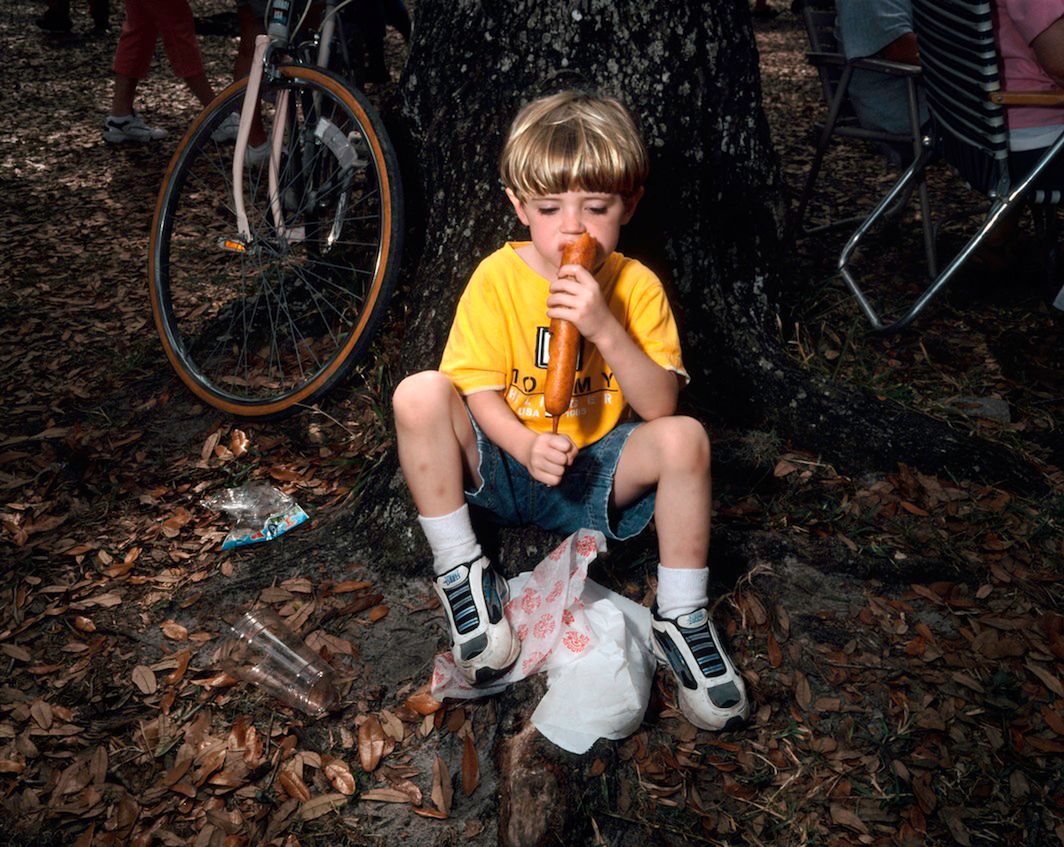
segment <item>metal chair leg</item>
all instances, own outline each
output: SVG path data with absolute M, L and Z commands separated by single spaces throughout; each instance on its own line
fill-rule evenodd
M 796 209 L 791 218 L 784 236 L 784 243 L 788 245 L 793 244 L 802 230 L 804 215 L 813 191 L 814 186 L 841 110 L 853 71 L 852 67 L 847 66 L 844 70 L 837 86 L 835 97 L 830 106 L 828 117 L 820 136 L 815 154 Z

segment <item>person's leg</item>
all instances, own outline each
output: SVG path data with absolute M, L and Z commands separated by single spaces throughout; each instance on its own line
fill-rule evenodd
M 120 118 L 131 115 L 133 106 L 138 79 L 121 73 L 115 73 L 112 100 L 110 113 L 112 117 Z
M 263 4 L 256 2 L 241 3 L 238 7 L 238 17 L 240 32 L 237 53 L 234 61 L 233 76 L 234 82 L 249 75 L 255 51 L 255 40 L 258 35 L 266 33 L 263 16 L 264 9 Z M 256 111 L 250 129 L 248 142 L 251 147 L 258 148 L 266 142 L 266 135 L 260 111 Z M 231 136 L 235 140 L 238 121 L 233 126 Z
M 623 450 L 615 472 L 613 496 L 617 507 L 622 508 L 656 486 L 654 517 L 659 543 L 658 596 L 651 613 L 654 653 L 674 672 L 678 704 L 688 720 L 700 728 L 715 730 L 734 727 L 742 723 L 750 711 L 744 684 L 728 655 L 708 614 L 706 589 L 711 503 L 709 438 L 701 424 L 692 418 L 674 416 L 647 422 L 633 432 Z
M 234 61 L 233 74 L 234 81 L 244 78 L 249 74 L 254 53 L 256 36 L 265 33 L 265 29 L 262 16 L 256 12 L 257 8 L 253 3 L 243 3 L 238 6 L 237 11 L 239 27 L 239 39 L 237 51 Z
M 109 0 L 89 0 L 89 11 L 94 25 L 93 30 L 97 33 L 103 33 L 110 29 L 110 5 Z
M 112 69 L 115 75 L 115 82 L 110 115 L 115 118 L 122 118 L 131 115 L 137 82 L 146 75 L 150 67 L 158 32 L 145 0 L 125 0 L 125 15 L 113 61 Z
M 146 8 L 146 0 L 126 0 L 126 17 L 122 22 L 122 29 L 115 52 L 115 58 L 112 68 L 115 74 L 115 84 L 111 99 L 111 113 L 103 123 L 103 139 L 113 144 L 128 142 L 146 143 L 166 137 L 166 130 L 148 126 L 132 108 L 136 94 L 137 82 L 145 77 L 151 64 L 151 58 L 155 50 L 155 39 L 159 34 Z
M 472 684 L 485 683 L 505 673 L 519 655 L 520 644 L 503 613 L 508 594 L 506 580 L 496 574 L 481 551 L 472 528 L 465 496 L 466 480 L 474 488 L 479 488 L 479 452 L 475 433 L 463 400 L 444 374 L 428 370 L 403 379 L 392 396 L 400 466 L 419 514 L 419 523 L 433 551 L 434 585 L 450 625 L 453 657 L 458 668 Z
M 150 9 L 162 38 L 165 52 L 175 75 L 183 80 L 202 106 L 206 106 L 214 97 L 213 89 L 206 76 L 194 28 L 194 19 L 187 0 L 154 0 Z
M 478 456 L 475 436 L 464 403 L 449 380 L 439 372 L 425 371 L 406 378 L 398 386 L 393 397 L 398 452 L 400 465 L 419 514 L 429 517 L 451 513 L 465 504 L 465 481 L 470 480 L 476 488 L 481 482 L 476 477 Z
M 72 29 L 72 22 L 69 7 L 69 0 L 48 0 L 45 12 L 36 19 L 36 25 L 46 32 L 59 33 L 69 33 Z
M 619 460 L 614 480 L 613 501 L 616 506 L 623 508 L 649 489 L 656 487 L 655 519 L 661 562 L 669 568 L 705 568 L 709 546 L 710 484 L 709 470 L 710 454 L 709 440 L 702 425 L 693 418 L 674 416 L 648 422 L 637 428 L 629 438 Z
M 143 122 L 134 109 L 134 102 L 138 81 L 146 75 L 152 59 L 157 33 L 154 23 L 145 8 L 145 0 L 126 0 L 126 12 L 112 67 L 115 77 L 110 114 L 105 120 L 103 134 L 104 140 L 111 143 L 122 143 L 130 141 L 144 143 L 160 139 L 168 135 L 164 129 L 150 126 Z

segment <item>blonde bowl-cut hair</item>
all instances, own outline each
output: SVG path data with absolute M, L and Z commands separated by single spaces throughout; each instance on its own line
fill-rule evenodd
M 635 121 L 622 103 L 614 98 L 568 90 L 534 100 L 521 109 L 512 124 L 500 158 L 500 174 L 503 184 L 523 202 L 533 197 L 562 193 L 573 190 L 618 194 L 627 199 L 637 193 L 645 183 L 649 170 L 648 154 Z

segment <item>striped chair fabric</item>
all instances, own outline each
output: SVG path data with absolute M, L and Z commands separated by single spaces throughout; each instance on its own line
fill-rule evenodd
M 923 77 L 937 151 L 973 189 L 985 194 L 1006 194 L 1010 185 L 1008 166 L 1008 134 L 1004 107 L 990 101 L 989 94 L 1001 88 L 994 32 L 992 3 L 987 0 L 913 0 L 913 18 L 920 45 Z M 1034 202 L 1060 203 L 1061 191 L 1033 191 L 1030 197 Z

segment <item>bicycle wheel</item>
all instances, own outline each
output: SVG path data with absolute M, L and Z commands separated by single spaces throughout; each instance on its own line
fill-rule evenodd
M 308 66 L 284 65 L 263 86 L 261 110 L 268 137 L 278 119 L 283 123 L 283 140 L 272 193 L 265 162 L 245 168 L 242 186 L 251 239 L 239 240 L 233 200 L 233 147 L 213 140 L 211 135 L 242 102 L 247 80 L 232 84 L 194 120 L 171 160 L 156 206 L 150 245 L 149 278 L 154 319 L 168 359 L 184 383 L 202 400 L 233 415 L 255 418 L 279 417 L 321 397 L 363 356 L 387 308 L 398 272 L 402 233 L 402 196 L 396 156 L 378 116 L 363 96 L 330 73 Z

